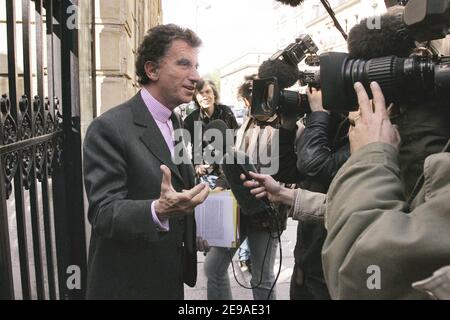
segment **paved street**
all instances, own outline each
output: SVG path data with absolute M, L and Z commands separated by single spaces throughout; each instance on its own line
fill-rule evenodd
M 289 300 L 289 287 L 292 270 L 294 263 L 293 251 L 295 246 L 296 236 L 297 222 L 290 219 L 289 218 L 287 230 L 283 232 L 281 239 L 282 241 L 282 251 L 283 255 L 281 272 L 277 284 L 277 300 Z M 203 253 L 198 253 L 198 276 L 196 288 L 190 288 L 185 285 L 185 298 L 188 300 L 207 300 L 206 283 L 206 278 L 203 270 L 204 258 Z M 234 278 L 231 266 L 228 270 L 232 289 L 233 299 L 236 300 L 253 300 L 252 291 L 241 287 L 239 285 Z M 238 265 L 237 253 L 233 259 L 236 275 L 240 282 L 245 284 L 246 286 L 250 286 L 251 275 L 247 272 L 242 272 Z M 275 271 L 277 274 L 279 267 L 279 251 L 277 251 L 278 258 L 276 260 L 275 267 Z

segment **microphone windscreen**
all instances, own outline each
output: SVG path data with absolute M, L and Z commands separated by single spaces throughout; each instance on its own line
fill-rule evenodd
M 408 57 L 415 47 L 415 41 L 409 34 L 403 19 L 404 7 L 396 7 L 380 17 L 371 17 L 364 19 L 352 28 L 349 34 L 348 41 L 348 47 L 350 58 L 366 59 L 370 59 L 394 55 L 398 57 Z
M 208 123 L 207 127 L 206 125 L 206 130 L 211 129 L 216 129 L 220 131 L 221 132 L 225 133 L 227 129 L 229 129 L 225 122 L 223 120 L 217 119 Z
M 276 77 L 278 80 L 279 85 L 281 89 L 289 88 L 295 84 L 299 80 L 300 74 L 298 67 L 288 64 L 278 59 L 274 60 L 268 60 L 262 63 L 258 71 L 258 76 L 260 79 Z
M 250 189 L 244 186 L 240 177 L 243 173 L 247 176 L 248 172 L 258 172 L 255 167 L 251 162 L 249 158 L 245 153 L 238 151 L 232 153 L 232 155 L 228 153 L 229 160 L 233 159 L 235 161 L 225 161 L 221 166 L 227 181 L 230 186 L 232 192 L 242 210 L 243 214 L 251 216 L 258 215 L 262 216 L 267 214 L 267 203 L 269 202 L 257 198 L 251 194 Z
M 293 7 L 295 7 L 303 3 L 304 0 L 275 0 L 277 1 L 287 5 L 289 5 Z
M 259 218 L 264 219 L 268 213 L 267 209 L 269 205 L 267 199 L 263 200 L 255 198 L 255 196 L 250 193 L 250 189 L 244 186 L 240 176 L 244 173 L 249 179 L 248 172 L 257 172 L 256 168 L 252 163 L 249 157 L 243 152 L 233 150 L 234 140 L 233 130 L 230 130 L 224 121 L 218 119 L 210 122 L 206 127 L 205 133 L 213 129 L 217 130 L 210 135 L 206 134 L 208 138 L 210 136 L 214 137 L 216 133 L 220 133 L 223 142 L 222 149 L 217 146 L 216 149 L 225 155 L 222 160 L 221 168 L 232 191 L 243 213 L 247 215 L 257 215 Z M 207 141 L 207 143 L 212 144 L 215 142 L 213 141 Z

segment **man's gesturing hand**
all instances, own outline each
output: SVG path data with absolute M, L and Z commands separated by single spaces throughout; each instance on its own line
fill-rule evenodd
M 189 190 L 185 190 L 182 192 L 176 192 L 171 183 L 171 174 L 170 170 L 167 166 L 163 165 L 160 168 L 163 174 L 161 186 L 161 191 L 160 198 L 155 203 L 155 210 L 159 218 L 166 219 L 171 217 L 182 216 L 192 213 L 196 206 L 204 202 L 209 193 L 209 187 L 205 184 L 200 184 Z
M 376 142 L 382 142 L 390 144 L 398 148 L 400 144 L 400 136 L 398 130 L 391 123 L 386 107 L 385 99 L 378 83 L 374 82 L 370 84 L 373 96 L 373 107 L 365 89 L 361 83 L 356 83 L 354 87 L 357 94 L 360 108 L 360 116 L 355 121 L 355 126 L 350 127 L 349 137 L 352 154 L 367 145 Z

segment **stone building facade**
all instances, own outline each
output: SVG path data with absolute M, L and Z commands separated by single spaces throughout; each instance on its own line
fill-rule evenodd
M 136 93 L 138 89 L 134 66 L 136 50 L 148 29 L 162 23 L 162 0 L 79 0 L 73 2 L 79 4 L 76 11 L 79 34 L 80 93 L 80 106 L 82 114 L 82 127 L 91 122 L 93 118 L 114 106 L 124 101 Z M 8 83 L 6 29 L 6 0 L 0 0 L 0 38 L 6 40 L 0 42 L 0 94 L 8 92 Z M 23 69 L 21 27 L 22 22 L 20 17 L 17 21 L 17 45 L 18 93 L 23 92 Z M 21 17 L 22 0 L 16 0 L 16 16 Z M 36 57 L 32 56 L 33 62 L 34 88 L 36 88 Z M 34 42 L 36 31 L 32 20 L 33 25 L 31 33 L 32 41 L 32 52 L 35 52 Z M 44 60 L 44 75 L 47 71 L 46 58 Z M 34 18 L 33 6 L 31 18 Z M 44 35 L 46 30 L 44 20 Z
M 137 49 L 147 30 L 154 26 L 162 23 L 162 9 L 161 0 L 118 0 L 106 1 L 96 0 L 95 5 L 95 28 L 96 54 L 96 81 L 97 97 L 96 106 L 97 115 L 126 100 L 137 92 L 138 88 L 135 73 L 135 57 Z

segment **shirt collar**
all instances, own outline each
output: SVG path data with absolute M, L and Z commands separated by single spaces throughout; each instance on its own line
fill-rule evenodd
M 213 113 L 210 118 L 204 109 L 200 107 L 200 110 L 201 118 L 207 120 L 214 120 L 218 118 L 219 114 L 219 109 L 217 104 L 215 104 Z
M 149 111 L 154 118 L 155 119 L 160 122 L 166 123 L 170 118 L 172 114 L 172 111 L 166 107 L 153 97 L 150 93 L 146 88 L 142 88 L 141 92 L 141 96 Z

